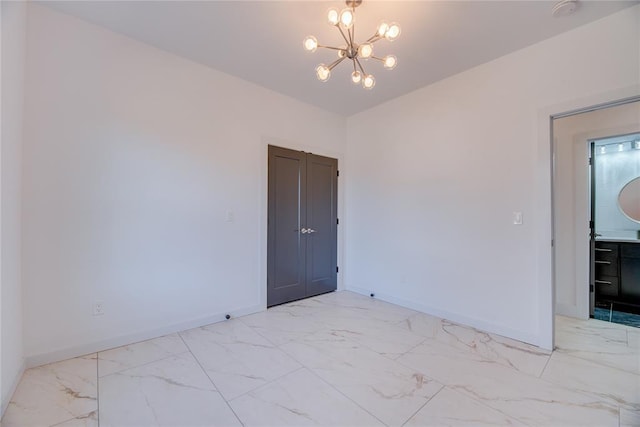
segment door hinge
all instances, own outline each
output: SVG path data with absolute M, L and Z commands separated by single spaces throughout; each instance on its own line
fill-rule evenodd
M 339 178 L 339 170 L 337 170 L 337 175 Z
M 589 165 L 593 165 L 593 158 L 591 157 L 589 157 L 588 165 L 589 163 Z
M 551 242 L 551 247 L 554 247 L 554 239 L 552 239 Z
M 336 273 L 340 272 L 339 271 L 339 267 L 337 265 L 336 269 Z
M 594 228 L 594 224 L 593 220 L 590 220 L 589 223 L 589 228 L 592 229 Z
M 337 223 L 336 221 L 337 225 L 339 225 L 339 218 L 336 219 Z
M 594 292 L 594 285 L 590 284 L 589 287 L 590 292 Z

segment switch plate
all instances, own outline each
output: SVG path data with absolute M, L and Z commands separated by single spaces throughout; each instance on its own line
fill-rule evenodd
M 522 212 L 513 212 L 513 224 L 516 225 L 522 225 L 523 223 L 523 216 Z
M 104 306 L 103 302 L 99 301 L 95 301 L 97 302 L 94 302 L 92 308 L 92 312 L 93 316 L 100 316 L 105 314 L 104 310 Z
M 226 222 L 227 222 L 231 223 L 235 221 L 235 215 L 233 211 L 231 210 L 230 210 L 226 212 Z

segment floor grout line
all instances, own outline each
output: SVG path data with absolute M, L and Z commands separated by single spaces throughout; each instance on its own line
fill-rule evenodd
M 234 415 L 240 424 L 244 427 L 245 424 L 243 422 L 231 406 L 229 402 L 221 392 L 218 387 L 212 379 L 208 373 L 202 365 L 200 361 L 193 352 L 188 344 L 179 332 L 178 335 L 186 347 L 187 347 L 188 351 L 194 359 L 198 365 L 214 387 L 215 387 L 216 391 L 224 401 L 227 406 L 231 411 Z

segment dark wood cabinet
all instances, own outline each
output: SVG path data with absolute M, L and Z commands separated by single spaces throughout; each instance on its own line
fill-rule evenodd
M 596 299 L 604 300 L 640 306 L 640 243 L 626 242 L 596 241 L 595 248 L 595 273 Z

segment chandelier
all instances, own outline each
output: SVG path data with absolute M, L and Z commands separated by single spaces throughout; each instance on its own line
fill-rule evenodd
M 316 75 L 320 81 L 325 82 L 331 77 L 331 70 L 346 59 L 352 60 L 353 70 L 351 77 L 353 84 L 361 84 L 366 89 L 372 89 L 375 85 L 374 75 L 365 73 L 361 60 L 373 59 L 382 62 L 385 69 L 392 70 L 397 64 L 397 58 L 393 55 L 378 57 L 373 55 L 373 44 L 382 39 L 393 41 L 400 35 L 400 26 L 396 23 L 381 22 L 373 36 L 359 44 L 355 42 L 355 8 L 361 4 L 363 0 L 346 0 L 347 7 L 341 11 L 334 8 L 328 9 L 327 18 L 329 24 L 337 28 L 345 42 L 345 46 L 337 47 L 320 45 L 314 36 L 307 36 L 302 43 L 306 51 L 315 52 L 318 47 L 337 51 L 338 59 L 328 65 L 322 63 L 316 67 Z

